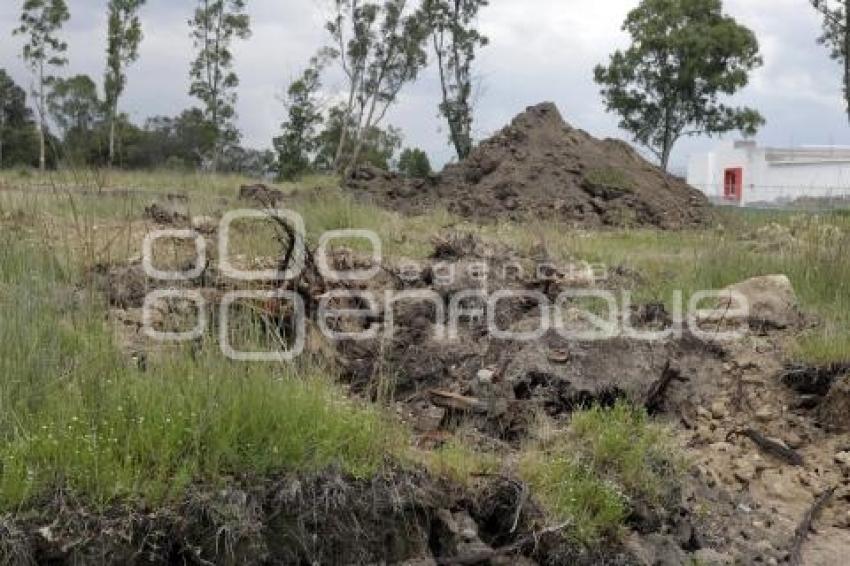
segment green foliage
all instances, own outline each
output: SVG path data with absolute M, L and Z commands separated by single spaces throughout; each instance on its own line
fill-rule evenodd
M 206 118 L 203 111 L 197 108 L 192 108 L 173 118 L 164 116 L 155 117 L 148 120 L 143 130 L 128 135 L 125 151 L 124 164 L 130 168 L 141 167 L 152 168 L 173 158 L 179 159 L 191 167 L 201 167 L 204 158 L 212 152 L 216 142 L 216 135 L 211 123 Z
M 569 521 L 572 535 L 582 544 L 595 545 L 619 535 L 635 501 L 640 501 L 652 506 L 670 505 L 677 489 L 683 469 L 683 462 L 668 431 L 651 422 L 643 409 L 637 409 L 627 402 L 621 401 L 611 408 L 595 407 L 573 413 L 570 428 L 566 436 L 555 440 L 552 447 L 526 455 L 521 465 L 521 473 L 532 486 L 541 502 L 560 520 Z
M 629 13 L 623 27 L 632 37 L 632 45 L 625 51 L 615 51 L 608 65 L 595 68 L 595 79 L 601 86 L 607 109 L 621 116 L 620 126 L 631 133 L 636 141 L 654 152 L 666 170 L 673 146 L 681 137 L 704 134 L 713 135 L 738 130 L 752 136 L 764 122 L 760 114 L 751 108 L 730 107 L 719 101 L 720 95 L 731 95 L 747 85 L 750 72 L 761 64 L 758 41 L 753 33 L 722 13 L 721 0 L 642 0 L 639 6 Z
M 245 0 L 198 0 L 199 4 L 190 23 L 195 48 L 199 51 L 190 68 L 191 85 L 189 94 L 198 98 L 204 104 L 205 116 L 209 122 L 215 135 L 215 144 L 211 157 L 211 167 L 216 171 L 221 151 L 228 146 L 238 143 L 239 134 L 233 122 L 235 117 L 236 89 L 239 83 L 238 77 L 233 70 L 233 59 L 231 45 L 234 38 L 247 39 L 250 35 L 250 18 L 245 12 Z
M 285 103 L 289 118 L 282 124 L 282 135 L 274 139 L 274 146 L 278 153 L 278 177 L 283 180 L 292 181 L 311 171 L 313 158 L 319 147 L 318 127 L 323 123 L 323 116 L 318 98 L 318 92 L 321 87 L 321 73 L 333 53 L 327 50 L 312 58 L 309 65 L 302 75 L 289 86 Z
M 405 176 L 413 178 L 426 178 L 431 175 L 432 171 L 429 159 L 427 155 L 423 150 L 416 148 L 407 148 L 401 153 L 398 163 L 398 169 Z
M 107 66 L 104 80 L 105 104 L 108 114 L 110 126 L 109 153 L 109 164 L 113 164 L 115 156 L 115 148 L 116 124 L 119 100 L 126 86 L 126 67 L 137 60 L 139 46 L 143 37 L 138 11 L 146 0 L 109 0 L 108 8 Z
M 20 165 L 37 165 L 38 145 L 37 133 L 32 111 L 26 105 L 26 92 L 14 82 L 4 69 L 0 69 L 0 169 Z
M 356 125 L 354 120 L 349 118 L 346 122 L 346 112 L 344 107 L 338 106 L 331 109 L 325 123 L 325 127 L 319 136 L 319 149 L 315 159 L 315 167 L 321 171 L 332 171 L 341 142 L 343 144 L 341 154 L 343 160 L 349 162 L 353 159 L 357 144 Z M 402 140 L 400 131 L 390 125 L 386 130 L 374 126 L 362 134 L 362 143 L 358 163 L 370 165 L 388 170 L 393 157 L 401 146 Z
M 829 0 L 810 0 L 811 4 L 823 16 L 823 34 L 818 38 L 818 42 L 828 47 L 832 58 L 841 62 L 844 69 L 844 95 L 847 108 L 848 117 L 850 117 L 850 58 L 847 57 L 850 50 L 850 6 L 846 0 L 837 0 L 833 3 Z
M 60 78 L 53 83 L 51 90 L 47 97 L 48 110 L 59 127 L 66 135 L 73 130 L 82 133 L 90 132 L 95 124 L 101 117 L 102 103 L 98 97 L 97 88 L 93 80 L 88 75 L 77 75 L 66 79 Z
M 488 45 L 488 39 L 474 27 L 480 9 L 488 5 L 490 0 L 425 0 L 424 7 L 431 32 L 440 75 L 442 98 L 439 110 L 449 124 L 450 140 L 460 160 L 466 159 L 473 148 L 472 134 L 473 114 L 472 103 L 473 85 L 472 64 L 476 56 L 476 49 Z
M 36 82 L 35 97 L 39 128 L 39 164 L 43 171 L 47 165 L 47 154 L 46 150 L 48 134 L 46 122 L 46 89 L 55 78 L 50 73 L 50 68 L 58 68 L 68 64 L 64 54 L 67 50 L 67 44 L 55 35 L 70 16 L 65 0 L 24 0 L 19 27 L 14 30 L 14 35 L 24 35 L 27 39 L 22 51 L 22 55 Z
M 342 128 L 332 163 L 334 168 L 346 172 L 369 158 L 361 158 L 371 142 L 370 138 L 376 134 L 383 119 L 405 85 L 415 80 L 419 72 L 427 63 L 427 54 L 424 48 L 429 32 L 427 16 L 421 7 L 413 11 L 408 10 L 408 0 L 386 0 L 382 3 L 371 1 L 335 0 L 336 13 L 326 26 L 338 50 L 340 61 L 349 83 L 349 100 L 340 107 L 339 123 L 354 126 Z M 347 152 L 350 138 L 354 140 L 352 152 Z
M 27 42 L 24 46 L 22 53 L 24 59 L 34 72 L 41 78 L 48 78 L 43 75 L 43 67 L 48 66 L 61 67 L 68 63 L 64 55 L 68 45 L 54 35 L 71 16 L 64 0 L 25 0 L 23 4 L 19 27 L 13 33 L 27 36 Z
M 611 167 L 591 169 L 585 174 L 585 180 L 589 183 L 594 186 L 610 189 L 626 193 L 634 191 L 634 183 L 625 172 L 619 169 Z
M 11 234 L 0 233 L 0 383 L 0 509 L 16 509 L 62 488 L 95 502 L 141 498 L 148 504 L 179 495 L 193 481 L 213 482 L 237 474 L 261 476 L 279 473 L 317 472 L 332 466 L 359 477 L 375 474 L 386 457 L 404 444 L 404 432 L 378 412 L 349 402 L 327 379 L 322 368 L 311 364 L 283 367 L 228 363 L 211 344 L 193 352 L 176 353 L 149 365 L 146 374 L 130 368 L 112 343 L 95 296 L 75 291 L 75 283 L 49 252 L 23 243 Z
M 472 483 L 474 476 L 478 476 L 498 473 L 500 466 L 500 461 L 497 456 L 480 452 L 472 448 L 469 442 L 465 442 L 463 438 L 452 437 L 449 441 L 424 455 L 424 461 L 430 472 L 437 476 L 449 479 L 460 484 L 467 485 Z

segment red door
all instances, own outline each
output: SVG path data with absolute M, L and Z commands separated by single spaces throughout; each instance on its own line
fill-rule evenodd
M 742 200 L 743 184 L 743 168 L 729 168 L 725 170 L 724 183 L 724 199 L 728 201 L 740 202 Z

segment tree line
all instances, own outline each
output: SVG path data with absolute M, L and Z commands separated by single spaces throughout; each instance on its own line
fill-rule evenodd
M 283 179 L 295 179 L 314 171 L 349 174 L 363 162 L 384 168 L 394 166 L 410 176 L 427 176 L 432 169 L 424 151 L 410 147 L 396 157 L 403 144 L 400 130 L 384 123 L 389 110 L 429 64 L 435 64 L 439 79 L 439 99 L 436 106 L 458 160 L 465 159 L 473 149 L 475 60 L 489 41 L 479 28 L 479 16 L 490 0 L 332 0 L 332 13 L 326 24 L 327 39 L 288 87 L 283 98 L 286 117 L 269 151 L 243 149 L 235 118 L 239 81 L 233 65 L 233 42 L 251 38 L 251 23 L 244 0 L 196 0 L 188 25 L 195 55 L 189 69 L 190 93 L 199 103 L 174 117 L 156 116 L 135 125 L 121 109 L 129 69 L 138 59 L 143 35 L 140 14 L 147 0 L 106 0 L 107 21 L 104 74 L 100 86 L 88 75 L 59 76 L 69 63 L 61 29 L 71 16 L 66 0 L 23 0 L 19 25 L 12 33 L 22 38 L 21 56 L 31 74 L 33 87 L 28 94 L 0 68 L 0 167 L 36 165 L 43 169 L 62 163 L 131 168 L 176 167 L 266 175 L 272 173 Z M 649 149 L 666 169 L 675 143 L 684 137 L 737 131 L 753 136 L 765 120 L 755 108 L 729 106 L 724 100 L 747 85 L 752 72 L 762 64 L 757 36 L 723 12 L 722 0 L 643 0 L 628 15 L 622 27 L 633 40 L 628 48 L 616 51 L 593 72 L 606 108 L 620 117 L 620 125 L 638 143 Z M 831 56 L 845 64 L 845 96 L 850 116 L 850 0 L 808 0 L 824 18 L 824 32 L 819 41 L 831 48 Z M 335 66 L 344 78 L 344 91 L 331 98 L 324 95 L 323 76 Z

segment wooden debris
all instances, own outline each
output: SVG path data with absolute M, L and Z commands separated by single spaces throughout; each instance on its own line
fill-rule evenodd
M 682 378 L 681 371 L 677 368 L 673 368 L 671 361 L 667 362 L 660 378 L 652 384 L 646 396 L 645 407 L 650 414 L 655 414 L 661 411 L 668 387 L 673 380 L 677 380 Z
M 437 406 L 463 412 L 487 412 L 487 405 L 479 399 L 465 396 L 444 390 L 433 389 L 429 391 L 432 403 Z
M 831 487 L 818 496 L 803 517 L 795 531 L 794 538 L 791 545 L 788 562 L 792 566 L 802 566 L 802 548 L 812 528 L 813 524 L 831 500 L 836 490 L 836 487 Z
M 778 442 L 769 439 L 759 432 L 751 428 L 730 432 L 727 436 L 727 441 L 736 435 L 742 435 L 752 440 L 761 451 L 790 465 L 799 467 L 804 464 L 803 458 L 797 452 Z

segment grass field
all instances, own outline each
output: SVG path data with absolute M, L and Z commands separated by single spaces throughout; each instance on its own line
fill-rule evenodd
M 143 372 L 127 363 L 106 324 L 104 299 L 86 285 L 85 272 L 99 262 L 122 262 L 139 254 L 147 225 L 141 217 L 144 207 L 168 192 L 186 192 L 191 215 L 208 214 L 239 206 L 234 200 L 238 186 L 252 181 L 235 177 L 171 173 L 65 172 L 42 177 L 25 171 L 0 173 L 0 506 L 0 512 L 24 509 L 62 487 L 101 505 L 117 499 L 152 503 L 176 497 L 192 482 L 217 483 L 235 476 L 314 472 L 334 467 L 358 478 L 377 473 L 387 461 L 426 464 L 433 472 L 463 484 L 477 473 L 495 473 L 503 463 L 494 455 L 472 452 L 460 438 L 425 457 L 410 453 L 407 429 L 381 407 L 350 400 L 335 384 L 334 369 L 314 359 L 289 367 L 226 362 L 212 346 L 176 351 Z M 582 259 L 637 271 L 635 301 L 669 301 L 674 290 L 717 289 L 756 275 L 783 273 L 791 278 L 806 310 L 821 317 L 822 324 L 800 336 L 792 358 L 817 365 L 850 359 L 850 214 L 799 215 L 718 211 L 718 227 L 702 231 L 664 232 L 643 230 L 577 231 L 554 225 L 502 223 L 475 227 L 442 211 L 411 219 L 354 201 L 333 188 L 333 178 L 315 178 L 281 188 L 288 194 L 299 190 L 298 211 L 304 217 L 312 244 L 326 230 L 351 228 L 375 230 L 383 240 L 385 257 L 424 257 L 431 249 L 431 239 L 445 229 L 472 231 L 524 253 L 543 243 L 555 260 Z M 643 416 L 619 405 L 609 414 L 594 410 L 574 416 L 572 435 L 553 445 L 530 448 L 521 471 L 557 518 L 581 519 L 582 529 L 573 535 L 588 544 L 617 532 L 627 513 L 627 498 L 660 498 L 668 477 L 640 473 L 644 469 L 661 470 L 676 459 L 666 452 L 667 437 Z M 278 251 L 269 232 L 255 226 L 239 230 L 239 253 L 270 256 Z

